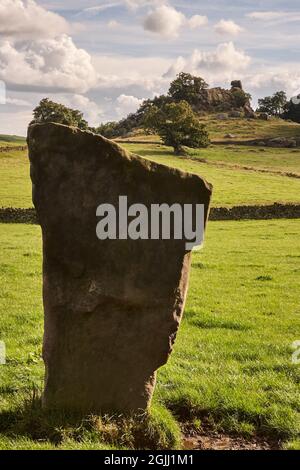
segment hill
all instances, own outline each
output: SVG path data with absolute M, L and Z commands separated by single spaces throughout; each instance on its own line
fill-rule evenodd
M 200 118 L 213 113 L 228 113 L 228 117 L 243 118 L 256 118 L 255 113 L 250 104 L 251 99 L 251 95 L 243 90 L 242 84 L 240 80 L 231 81 L 231 89 L 226 89 L 219 87 L 209 88 L 208 84 L 200 77 L 193 76 L 186 73 L 181 73 L 171 83 L 167 94 L 143 101 L 138 110 L 117 122 L 110 122 L 102 124 L 96 129 L 96 132 L 108 138 L 123 137 L 134 130 L 143 127 L 145 117 L 151 109 L 156 108 L 162 109 L 166 104 L 175 103 L 186 101 Z
M 243 143 L 246 141 L 258 141 L 267 140 L 279 137 L 286 138 L 300 138 L 300 124 L 284 120 L 280 118 L 273 118 L 267 121 L 258 119 L 235 118 L 223 115 L 222 117 L 215 113 L 200 116 L 201 121 L 206 125 L 212 143 L 222 142 L 226 141 L 229 143 Z M 135 129 L 128 133 L 125 138 L 127 142 L 159 142 L 160 138 L 155 135 L 147 134 L 141 129 Z M 123 141 L 124 137 L 114 139 L 117 141 Z
M 4 146 L 8 144 L 25 144 L 26 142 L 26 138 L 21 136 L 14 135 L 10 135 L 0 134 L 0 146 Z

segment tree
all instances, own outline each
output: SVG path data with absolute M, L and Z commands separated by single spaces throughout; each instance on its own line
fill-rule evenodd
M 118 130 L 117 132 L 118 123 L 114 121 L 110 121 L 110 122 L 99 124 L 101 125 L 97 128 L 96 129 L 96 133 L 101 135 L 109 139 L 111 139 L 118 136 Z
M 287 104 L 285 108 L 285 113 L 284 111 L 283 118 L 285 119 L 289 119 L 298 123 L 300 123 L 300 95 L 294 98 L 296 99 L 291 99 Z
M 185 101 L 192 105 L 196 104 L 200 93 L 204 89 L 208 88 L 208 84 L 200 77 L 190 75 L 192 74 L 181 72 L 174 81 L 171 82 L 170 87 L 168 93 L 171 98 L 176 101 Z
M 270 96 L 268 96 L 262 99 L 259 99 L 258 102 L 259 107 L 258 108 L 258 112 L 266 113 L 271 115 L 278 116 L 282 115 L 285 109 L 287 102 L 287 97 L 285 92 L 283 91 L 279 91 Z
M 286 104 L 287 104 L 287 96 L 285 92 L 283 91 L 278 91 L 280 92 L 276 92 L 273 96 L 273 103 L 276 115 L 280 115 L 284 112 Z
M 170 103 L 166 104 L 160 108 L 153 106 L 150 108 L 144 119 L 144 124 L 145 128 L 157 132 L 165 144 L 174 148 L 174 153 L 178 155 L 183 154 L 183 146 L 194 148 L 205 147 L 209 146 L 209 140 L 207 131 L 204 125 L 200 123 L 199 119 L 190 106 L 186 101 L 181 101 L 178 103 Z
M 83 130 L 87 130 L 89 129 L 87 121 L 83 119 L 83 115 L 80 111 L 69 108 L 61 104 L 52 101 L 45 97 L 33 111 L 34 118 L 32 122 L 33 123 L 53 122 L 67 125 L 77 127 Z

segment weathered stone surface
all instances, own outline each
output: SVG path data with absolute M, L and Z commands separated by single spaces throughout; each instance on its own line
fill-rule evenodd
M 243 88 L 241 80 L 233 80 L 231 83 L 231 88 L 238 88 L 242 90 L 243 90 Z
M 257 118 L 256 114 L 252 108 L 251 108 L 250 104 L 245 104 L 243 109 L 245 117 L 251 119 L 255 119 Z
M 240 111 L 234 110 L 229 113 L 229 117 L 234 118 L 242 118 L 244 116 L 242 112 Z
M 232 112 L 236 111 L 241 113 L 241 117 L 253 117 L 255 114 L 251 106 L 250 101 L 245 94 L 245 102 L 242 107 L 237 98 L 243 96 L 243 92 L 242 85 L 240 80 L 236 80 L 231 83 L 231 89 L 226 89 L 219 87 L 210 88 L 201 90 L 198 96 L 194 106 L 196 112 L 217 113 Z
M 116 206 L 120 195 L 128 195 L 128 204 L 175 203 L 204 204 L 207 218 L 212 187 L 199 177 L 147 161 L 128 153 L 115 144 L 101 137 L 57 124 L 41 124 L 29 127 L 28 140 L 34 203 L 43 232 L 43 289 L 45 324 L 43 355 L 46 367 L 46 379 L 43 403 L 47 409 L 58 408 L 85 412 L 112 411 L 130 412 L 149 407 L 155 384 L 156 370 L 166 362 L 171 351 L 182 316 L 187 292 L 191 253 L 186 252 L 184 240 L 112 240 L 100 241 L 96 236 L 96 208 L 102 203 L 110 203 Z
M 267 145 L 271 147 L 286 148 L 290 148 L 297 147 L 297 140 L 294 138 L 281 137 L 277 137 L 267 141 Z

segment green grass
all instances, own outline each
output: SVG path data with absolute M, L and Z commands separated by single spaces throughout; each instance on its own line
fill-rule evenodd
M 208 180 L 214 187 L 212 205 L 217 207 L 241 205 L 271 204 L 275 202 L 280 202 L 284 203 L 291 202 L 300 203 L 300 179 L 291 178 L 278 175 L 260 173 L 253 171 L 222 168 L 179 157 L 173 155 L 170 148 L 158 145 L 126 144 L 122 144 L 128 150 L 150 160 L 170 166 L 178 168 L 184 171 L 198 174 Z M 206 158 L 212 158 L 216 161 L 218 156 L 224 160 L 224 155 L 222 152 L 218 154 L 214 150 L 208 149 L 199 151 L 199 156 Z M 296 167 L 296 159 L 299 158 L 299 154 L 291 154 Z M 262 153 L 260 158 L 264 158 L 264 153 Z
M 152 416 L 141 426 L 148 439 L 158 442 L 158 447 L 167 448 L 178 447 L 179 429 L 175 419 L 207 423 L 214 428 L 246 435 L 257 433 L 284 440 L 287 448 L 299 448 L 300 430 L 300 366 L 291 364 L 292 343 L 300 338 L 299 281 L 300 246 L 299 241 L 300 220 L 281 220 L 275 221 L 209 222 L 204 252 L 194 253 L 189 294 L 183 322 L 169 363 L 159 371 Z M 43 327 L 41 291 L 41 245 L 40 228 L 35 226 L 1 224 L 0 229 L 0 247 L 1 251 L 0 274 L 1 281 L 0 304 L 1 319 L 0 339 L 7 343 L 7 364 L 0 367 L 0 448 L 107 448 L 122 447 L 131 448 L 137 445 L 134 435 L 136 423 L 117 425 L 114 420 L 91 417 L 84 423 L 68 423 L 43 417 L 34 400 L 28 401 L 34 390 L 42 388 L 43 368 L 41 349 Z
M 188 157 L 190 156 L 201 163 L 201 159 L 205 159 L 208 163 L 222 163 L 238 167 L 236 168 L 245 166 L 260 169 L 264 169 L 271 172 L 276 171 L 286 173 L 291 172 L 300 174 L 300 149 L 282 149 L 240 146 L 212 146 L 202 149 L 188 149 Z M 170 147 L 166 147 L 162 145 L 150 144 L 121 144 L 129 150 L 140 155 L 149 158 L 152 154 L 155 158 L 160 156 L 165 157 L 170 156 L 173 158 L 175 157 Z M 176 157 L 176 159 L 183 160 L 185 157 Z
M 10 152 L 0 152 L 0 179 L 1 183 L 0 188 L 0 207 L 6 207 L 25 208 L 32 207 L 31 184 L 29 173 L 29 163 L 26 151 L 16 151 L 12 149 Z
M 162 369 L 160 377 L 161 385 L 159 392 L 163 402 L 175 410 L 188 416 L 209 416 L 212 421 L 228 431 L 235 430 L 246 434 L 255 431 L 287 439 L 300 434 L 300 367 L 291 363 L 291 345 L 300 335 L 299 280 L 300 245 L 299 240 L 300 221 L 284 221 L 209 223 L 205 251 L 194 255 L 190 289 L 183 326 L 179 334 L 176 352 L 166 368 Z
M 232 118 L 225 120 L 217 120 L 214 115 L 208 115 L 201 120 L 206 124 L 211 140 L 224 140 L 225 135 L 229 133 L 233 134 L 237 137 L 234 140 L 270 139 L 276 137 L 300 137 L 300 126 L 298 123 L 285 121 L 281 119 L 277 118 L 269 120 L 269 121 L 245 119 L 236 119 Z
M 294 173 L 300 175 L 300 149 L 280 149 L 256 147 L 232 146 L 213 146 L 206 149 L 196 150 L 189 149 L 189 155 L 196 159 L 205 159 L 208 163 L 221 164 L 236 166 L 236 168 L 244 166 L 254 168 L 259 170 L 263 169 L 271 172 Z
M 235 168 L 218 167 L 217 164 L 244 165 L 274 171 L 300 173 L 300 151 L 295 151 L 288 149 L 268 149 L 264 152 L 260 152 L 259 149 L 243 147 L 228 148 L 216 147 L 195 151 L 191 151 L 192 159 L 188 159 L 174 156 L 171 148 L 159 145 L 149 144 L 122 144 L 128 150 L 151 160 L 197 174 L 205 178 L 214 185 L 213 205 L 219 207 L 223 206 L 269 204 L 276 202 L 300 202 L 300 179 L 290 178 L 281 175 L 267 174 Z M 17 151 L 13 150 L 6 152 L 0 152 L 0 207 L 8 207 L 25 208 L 32 207 L 31 186 L 29 174 L 29 163 L 26 151 Z M 196 162 L 203 157 L 208 163 Z
M 228 118 L 225 120 L 216 119 L 217 114 L 211 114 L 199 118 L 206 126 L 209 133 L 209 136 L 212 141 L 219 140 L 227 140 L 224 135 L 231 134 L 235 135 L 234 141 L 257 140 L 271 139 L 277 137 L 300 137 L 300 124 L 283 120 L 279 118 L 274 118 L 268 121 L 260 120 L 261 119 Z M 156 135 L 145 135 L 145 131 L 138 129 L 129 134 L 129 136 L 124 138 L 126 140 L 159 141 L 161 139 Z M 220 114 L 227 114 L 225 113 L 217 113 Z

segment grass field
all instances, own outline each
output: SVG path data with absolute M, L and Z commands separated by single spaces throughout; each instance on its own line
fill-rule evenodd
M 246 147 L 240 146 L 213 146 L 206 149 L 196 150 L 189 150 L 189 155 L 193 157 L 193 158 L 204 159 L 209 163 L 221 163 L 238 167 L 243 166 L 254 168 L 259 170 L 262 169 L 269 171 L 273 171 L 285 173 L 294 173 L 300 175 L 300 149 L 283 149 Z
M 276 118 L 266 121 L 258 119 L 228 118 L 224 120 L 217 119 L 217 114 L 210 114 L 200 118 L 201 122 L 206 125 L 211 141 L 226 140 L 225 136 L 228 134 L 232 134 L 235 136 L 233 140 L 237 141 L 254 140 L 260 140 L 269 139 L 277 137 L 300 137 L 300 124 Z M 133 132 L 129 139 L 145 141 L 160 141 L 160 137 L 153 135 L 147 135 L 141 130 Z
M 285 149 L 263 148 L 240 146 L 221 146 L 211 146 L 205 149 L 189 149 L 187 157 L 191 156 L 193 159 L 206 160 L 208 164 L 213 163 L 224 163 L 228 165 L 244 166 L 272 171 L 287 173 L 291 172 L 300 174 L 300 149 Z M 152 157 L 174 157 L 174 153 L 170 147 L 154 144 L 140 144 L 135 143 L 131 144 L 121 144 L 130 151 L 138 154 L 147 158 Z M 184 157 L 175 157 L 179 160 L 184 160 Z
M 178 168 L 188 172 L 199 174 L 208 180 L 214 187 L 214 191 L 212 205 L 218 207 L 240 205 L 246 205 L 267 204 L 275 202 L 281 202 L 285 203 L 290 202 L 300 203 L 300 179 L 289 178 L 285 176 L 261 173 L 253 171 L 224 168 L 218 168 L 218 167 L 188 159 L 179 157 L 173 155 L 171 149 L 163 146 L 139 144 L 123 144 L 128 150 L 150 160 L 170 166 Z M 226 149 L 213 148 L 204 150 L 198 152 L 199 157 L 208 159 L 212 157 L 214 163 L 218 161 L 223 162 L 226 154 Z M 300 169 L 300 153 L 290 153 L 290 160 L 293 170 Z M 249 161 L 252 157 L 252 153 L 249 153 L 241 147 L 236 147 L 242 150 L 239 153 L 233 152 L 236 157 L 236 163 L 243 164 L 237 155 L 248 155 Z M 274 168 L 270 158 L 266 167 L 273 171 Z M 273 154 L 277 155 L 277 149 L 273 149 Z M 282 162 L 282 170 L 287 169 Z M 261 159 L 264 159 L 264 153 L 261 153 Z M 256 159 L 260 158 L 255 153 Z M 278 156 L 277 161 L 281 158 Z
M 300 179 L 235 168 L 226 168 L 215 166 L 219 163 L 229 163 L 233 165 L 247 165 L 252 167 L 263 168 L 273 171 L 300 173 L 300 151 L 276 149 L 269 149 L 264 152 L 260 152 L 249 148 L 239 147 L 232 149 L 215 147 L 192 152 L 192 160 L 174 156 L 171 149 L 163 146 L 148 144 L 123 144 L 128 150 L 151 160 L 201 175 L 214 185 L 213 206 L 221 207 L 225 206 L 242 205 L 270 204 L 274 202 L 300 202 Z M 23 208 L 32 207 L 31 192 L 31 184 L 29 176 L 29 165 L 26 151 L 12 151 L 0 153 L 0 176 L 1 180 L 0 193 L 0 207 L 10 207 Z M 197 162 L 197 158 L 203 158 L 213 164 Z
M 258 434 L 278 439 L 291 448 L 300 448 L 300 366 L 292 364 L 292 343 L 300 338 L 299 281 L 300 244 L 299 240 L 300 220 L 275 221 L 211 222 L 208 227 L 204 252 L 194 253 L 189 295 L 184 318 L 173 353 L 168 364 L 159 371 L 151 421 L 146 427 L 152 439 L 160 440 L 161 447 L 178 447 L 179 434 L 178 421 L 187 420 L 199 431 L 205 426 L 247 436 Z M 1 224 L 0 229 L 0 247 L 1 251 L 0 274 L 1 279 L 0 306 L 1 317 L 0 340 L 5 341 L 7 349 L 7 364 L 0 366 L 0 448 L 79 448 L 96 448 L 133 447 L 134 443 L 128 424 L 118 433 L 113 422 L 104 422 L 93 417 L 81 424 L 74 424 L 45 420 L 35 406 L 33 391 L 42 389 L 43 365 L 41 358 L 42 322 L 41 273 L 41 245 L 40 228 L 36 226 Z
M 0 188 L 0 207 L 10 207 L 23 208 L 32 207 L 31 184 L 29 173 L 29 163 L 26 151 L 16 151 L 12 149 L 10 152 L 0 152 L 0 179 L 1 183 Z
M 209 222 L 204 252 L 194 253 L 189 294 L 183 321 L 170 362 L 160 370 L 151 415 L 133 420 L 107 417 L 88 417 L 83 421 L 77 417 L 45 415 L 41 412 L 39 396 L 43 386 L 44 369 L 41 354 L 43 328 L 41 235 L 39 226 L 0 224 L 0 340 L 5 341 L 7 350 L 7 365 L 0 365 L 0 449 L 112 449 L 144 447 L 157 448 L 180 448 L 182 425 L 199 433 L 214 430 L 245 437 L 258 436 L 274 439 L 286 448 L 300 449 L 300 366 L 292 363 L 292 343 L 300 338 L 299 280 L 300 276 L 300 220 Z M 272 204 L 276 202 L 300 203 L 300 179 L 288 177 L 282 173 L 300 173 L 300 150 L 235 146 L 217 146 L 190 152 L 186 158 L 175 157 L 170 148 L 151 143 L 155 136 L 147 136 L 148 144 L 121 144 L 130 151 L 148 159 L 201 175 L 214 185 L 213 206 Z M 25 145 L 17 136 L 7 140 L 0 135 L 0 146 L 13 147 L 7 152 L 0 152 L 0 207 L 28 208 L 32 206 L 27 152 L 14 150 L 14 145 Z M 239 139 L 299 135 L 300 125 L 274 120 L 268 122 L 239 120 L 217 121 L 210 118 L 208 124 L 213 138 L 223 138 L 225 133 L 238 134 Z M 270 173 L 242 169 L 243 165 Z

